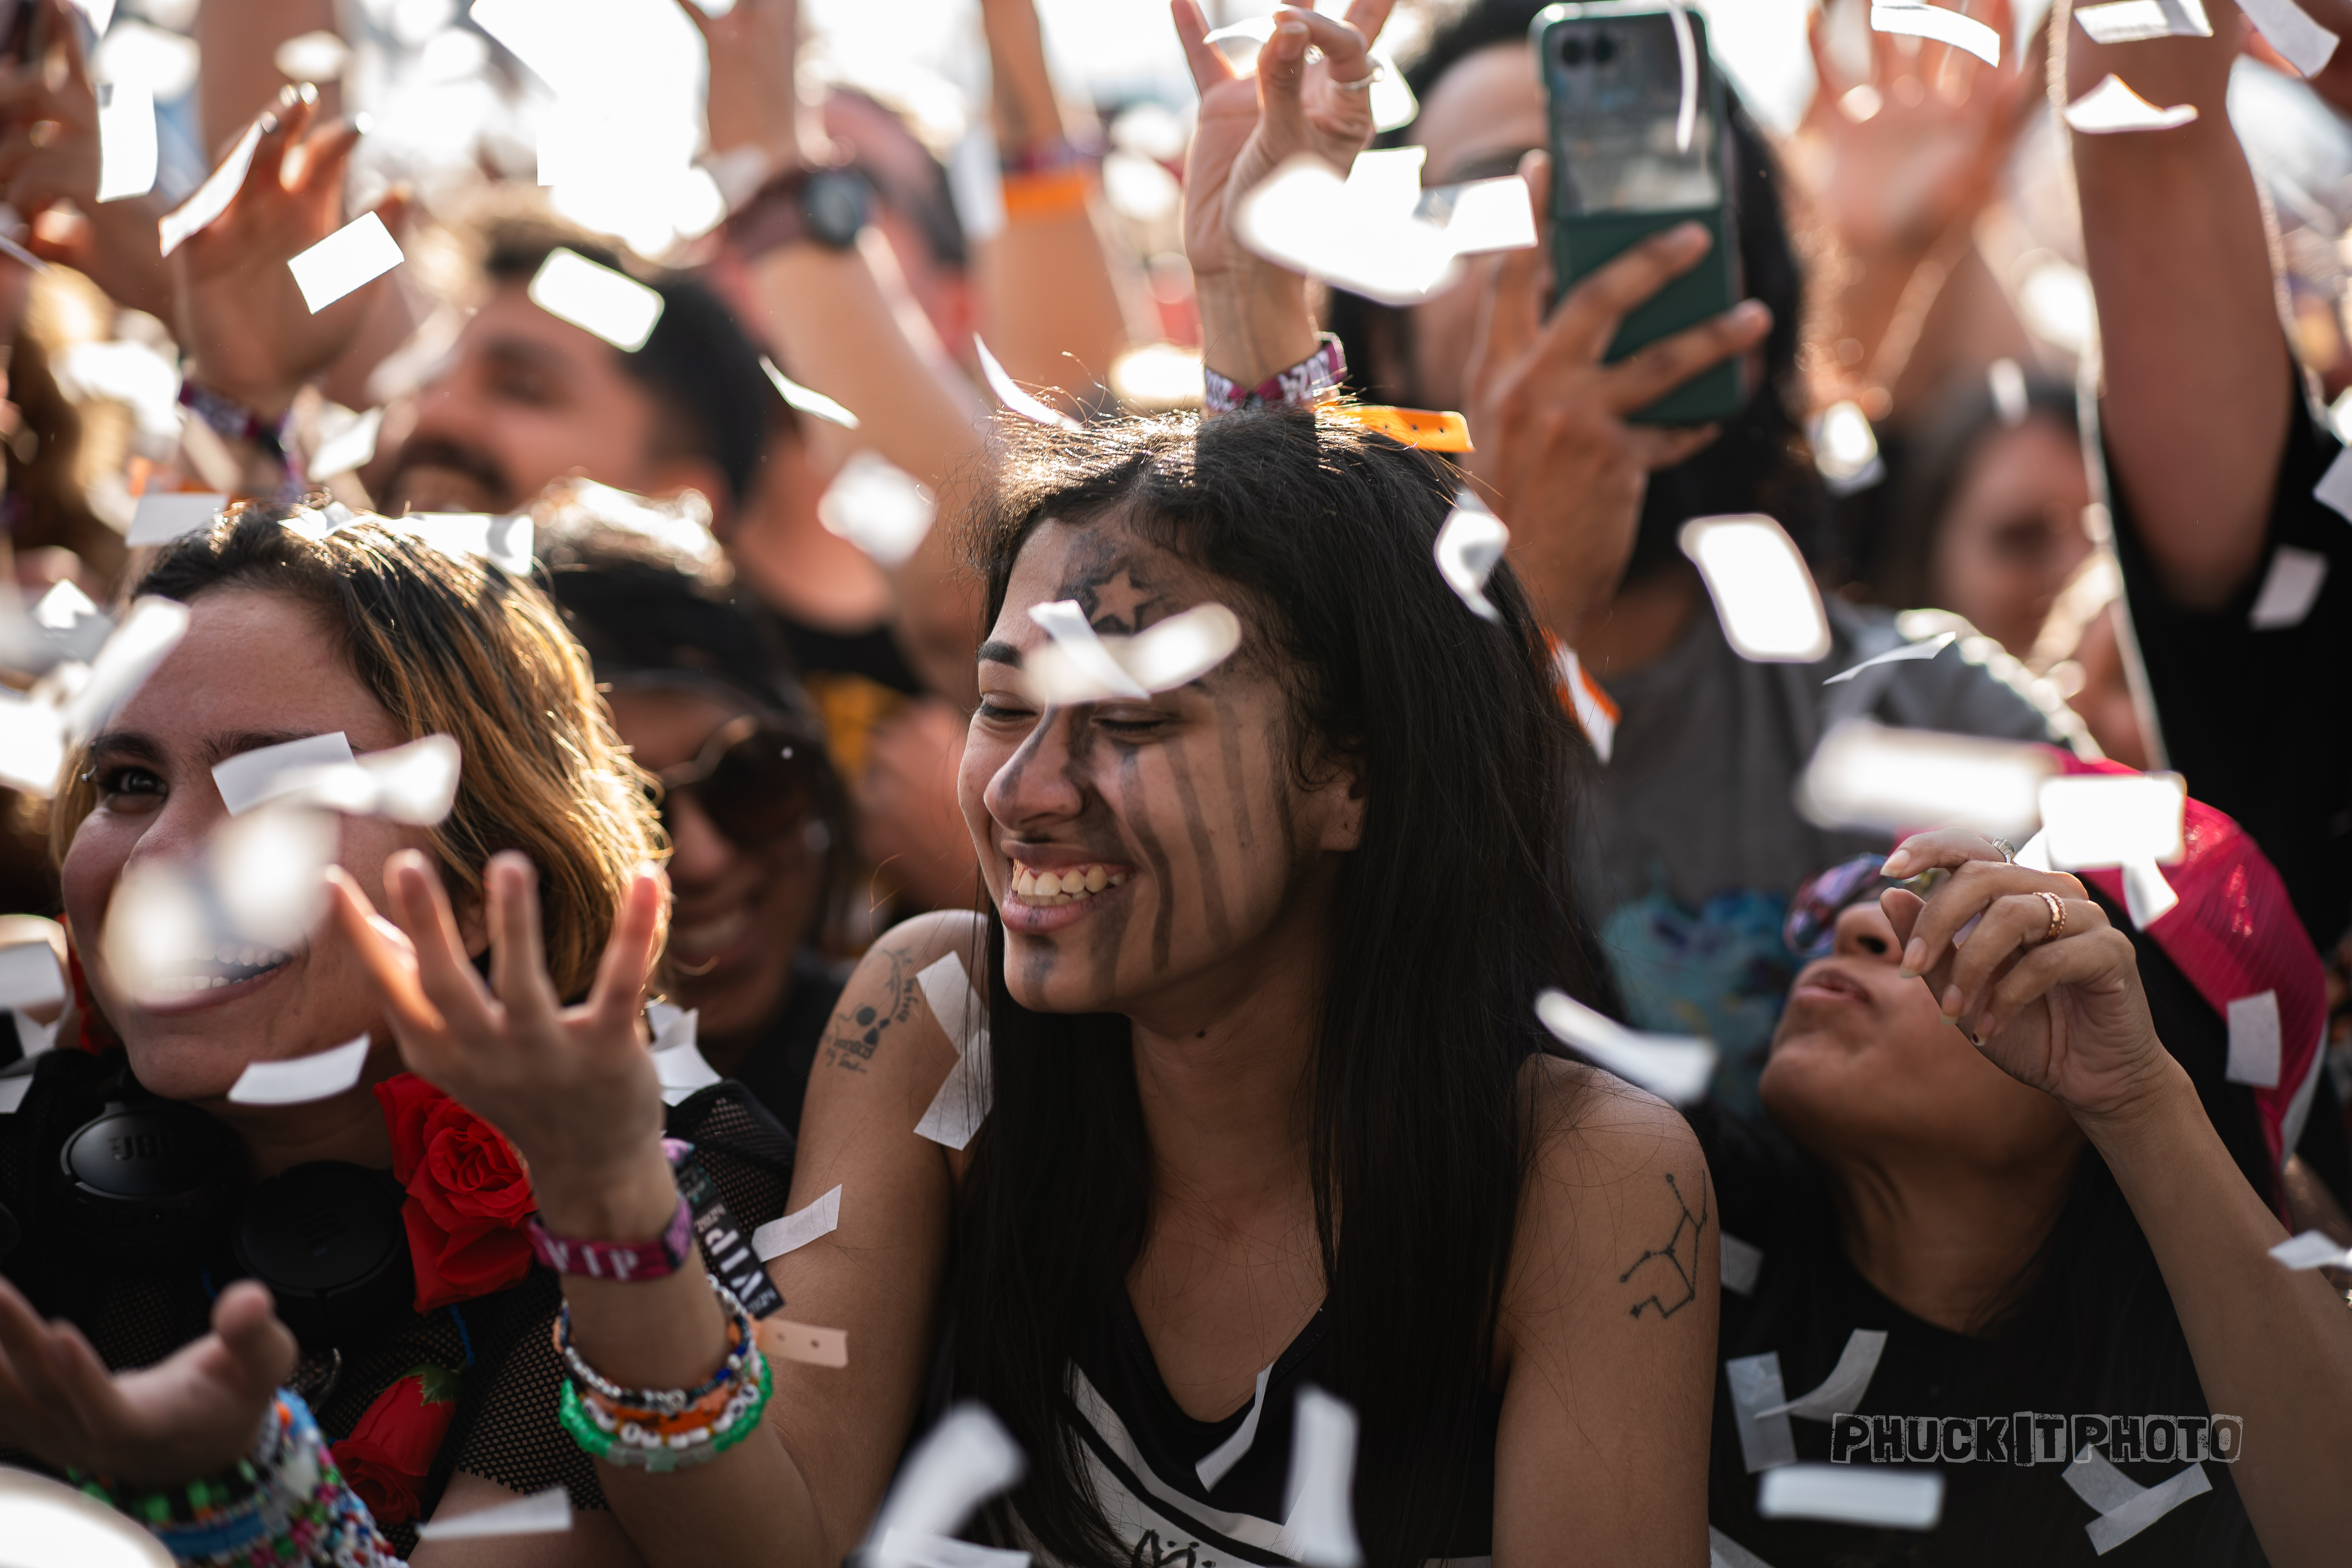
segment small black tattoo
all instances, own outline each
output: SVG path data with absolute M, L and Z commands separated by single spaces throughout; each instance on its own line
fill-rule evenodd
M 1681 1194 L 1674 1174 L 1666 1172 L 1664 1179 L 1675 1196 L 1680 1213 L 1671 1237 L 1664 1247 L 1648 1249 L 1621 1276 L 1621 1284 L 1629 1281 L 1636 1271 L 1654 1260 L 1663 1259 L 1677 1273 L 1680 1296 L 1671 1304 L 1663 1300 L 1663 1295 L 1674 1293 L 1674 1286 L 1633 1304 L 1630 1314 L 1638 1319 L 1645 1307 L 1655 1307 L 1660 1318 L 1668 1318 L 1697 1298 L 1696 1266 L 1698 1239 L 1709 1218 L 1706 1178 L 1702 1177 L 1702 1208 L 1694 1215 Z M 1683 1251 L 1686 1236 L 1690 1246 L 1690 1257 L 1686 1259 Z
M 907 956 L 901 949 L 886 948 L 879 951 L 890 962 L 887 1002 L 882 1007 L 867 1005 L 835 1014 L 833 1034 L 824 1045 L 824 1063 L 856 1072 L 865 1072 L 885 1032 L 892 1026 L 904 1023 L 912 1016 L 916 992 Z

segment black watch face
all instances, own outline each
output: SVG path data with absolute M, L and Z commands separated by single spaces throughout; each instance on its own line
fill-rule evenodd
M 804 190 L 803 209 L 813 237 L 835 247 L 845 247 L 853 243 L 866 216 L 864 185 L 858 176 L 845 171 L 824 171 L 810 176 Z

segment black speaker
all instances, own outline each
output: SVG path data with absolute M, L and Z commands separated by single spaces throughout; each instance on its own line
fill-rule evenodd
M 341 1163 L 317 1162 L 294 1167 L 255 1186 L 239 1208 L 231 1237 L 239 1266 L 272 1290 L 278 1315 L 309 1350 L 353 1345 L 389 1327 L 409 1310 L 414 1296 L 413 1267 L 401 1211 L 405 1193 L 388 1173 Z
M 243 1181 L 244 1152 L 229 1129 L 191 1107 L 158 1100 L 130 1106 L 117 1102 L 68 1136 L 58 1154 L 65 1216 L 76 1241 L 99 1258 L 152 1266 L 191 1261 L 217 1239 Z

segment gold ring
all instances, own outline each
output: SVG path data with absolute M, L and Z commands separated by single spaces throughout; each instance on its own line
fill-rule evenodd
M 2044 943 L 2056 939 L 2063 932 L 2066 923 L 2066 916 L 2063 902 L 2056 895 L 2046 891 L 2040 891 L 2035 894 L 2045 902 L 2050 911 L 2050 923 L 2041 942 Z

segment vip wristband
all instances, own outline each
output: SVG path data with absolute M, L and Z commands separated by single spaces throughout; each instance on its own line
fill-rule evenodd
M 667 1278 L 683 1265 L 693 1236 L 691 1212 L 684 1195 L 664 1234 L 651 1241 L 626 1243 L 558 1237 L 546 1231 L 534 1215 L 526 1223 L 532 1251 L 539 1261 L 557 1273 L 620 1282 L 639 1282 Z
M 785 1305 L 747 1235 L 734 1219 L 718 1188 L 693 1156 L 692 1145 L 678 1140 L 665 1140 L 682 1199 L 691 1211 L 692 1228 L 710 1270 L 754 1319 L 765 1319 Z
M 1314 354 L 1251 388 L 1244 386 L 1204 365 L 1204 411 L 1213 416 L 1256 406 L 1306 406 L 1318 403 L 1336 394 L 1346 380 L 1347 367 L 1339 339 L 1326 332 Z

